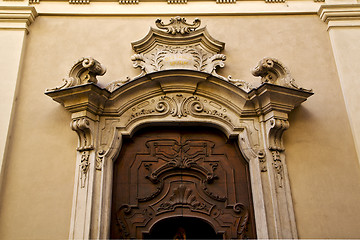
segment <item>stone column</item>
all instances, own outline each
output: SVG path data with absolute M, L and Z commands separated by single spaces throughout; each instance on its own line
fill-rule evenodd
M 0 60 L 0 71 L 2 75 L 0 83 L 0 88 L 6 90 L 2 92 L 0 104 L 0 187 L 0 193 L 4 172 L 4 168 L 6 159 L 7 149 L 9 147 L 16 104 L 17 91 L 17 87 L 20 83 L 22 61 L 25 47 L 26 36 L 29 32 L 28 28 L 34 21 L 37 15 L 37 13 L 34 7 L 24 6 L 3 6 L 5 2 L 0 2 L 0 51 L 1 55 Z
M 360 79 L 358 71 L 360 64 L 360 46 L 359 42 L 360 36 L 360 4 L 357 4 L 356 1 L 336 1 L 328 1 L 335 4 L 330 4 L 322 5 L 318 13 L 321 19 L 328 24 L 328 30 L 332 46 L 341 86 L 352 131 L 359 161 L 360 161 L 360 106 L 359 102 L 360 96 Z

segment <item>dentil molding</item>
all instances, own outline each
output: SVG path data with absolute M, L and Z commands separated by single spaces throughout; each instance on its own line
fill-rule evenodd
M 211 37 L 205 28 L 200 28 L 201 21 L 197 19 L 189 23 L 183 17 L 173 17 L 167 24 L 159 19 L 155 22 L 158 29 L 151 28 L 148 34 L 142 39 L 131 44 L 135 53 L 131 58 L 134 67 L 140 69 L 141 73 L 134 77 L 127 77 L 120 81 L 114 81 L 104 88 L 98 87 L 96 76 L 105 74 L 105 68 L 93 58 L 82 58 L 74 64 L 61 86 L 47 90 L 46 94 L 61 104 L 72 114 L 71 127 L 78 135 L 76 171 L 70 234 L 71 239 L 109 238 L 111 202 L 112 165 L 121 149 L 123 136 L 132 136 L 140 127 L 169 124 L 200 125 L 212 126 L 221 130 L 229 137 L 238 139 L 239 149 L 249 164 L 252 192 L 254 204 L 257 238 L 298 238 L 285 159 L 285 147 L 282 141 L 283 134 L 289 127 L 288 114 L 313 94 L 311 90 L 307 90 L 297 85 L 288 68 L 277 59 L 268 57 L 261 60 L 251 72 L 260 77 L 261 85 L 255 88 L 245 81 L 219 75 L 216 71 L 218 67 L 225 67 L 226 56 L 221 52 L 226 44 Z

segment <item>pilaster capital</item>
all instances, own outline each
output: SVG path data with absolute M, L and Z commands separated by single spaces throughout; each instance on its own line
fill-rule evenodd
M 321 6 L 318 12 L 318 14 L 321 20 L 328 24 L 328 29 L 332 28 L 333 27 L 360 27 L 360 4 L 326 4 Z
M 27 34 L 29 32 L 28 28 L 35 20 L 35 19 L 38 15 L 37 11 L 36 11 L 35 7 L 31 6 L 0 6 L 0 29 L 19 30 L 25 30 Z

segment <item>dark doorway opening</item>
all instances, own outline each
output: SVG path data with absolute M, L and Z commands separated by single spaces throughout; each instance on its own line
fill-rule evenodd
M 151 229 L 149 234 L 144 234 L 144 239 L 205 239 L 223 239 L 223 234 L 217 234 L 211 226 L 206 222 L 201 219 L 197 218 L 189 217 L 173 217 L 162 220 L 154 225 Z

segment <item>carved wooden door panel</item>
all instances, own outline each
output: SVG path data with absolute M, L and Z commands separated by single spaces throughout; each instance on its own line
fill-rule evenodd
M 223 238 L 256 238 L 248 165 L 239 151 L 236 141 L 227 140 L 223 134 L 216 129 L 199 127 L 193 128 L 178 127 L 176 128 L 153 128 L 140 131 L 131 139 L 125 140 L 122 150 L 114 166 L 111 238 L 141 238 L 150 233 L 153 226 L 157 223 L 165 219 L 184 217 L 184 218 L 198 218 L 208 223 L 217 234 L 223 234 Z

